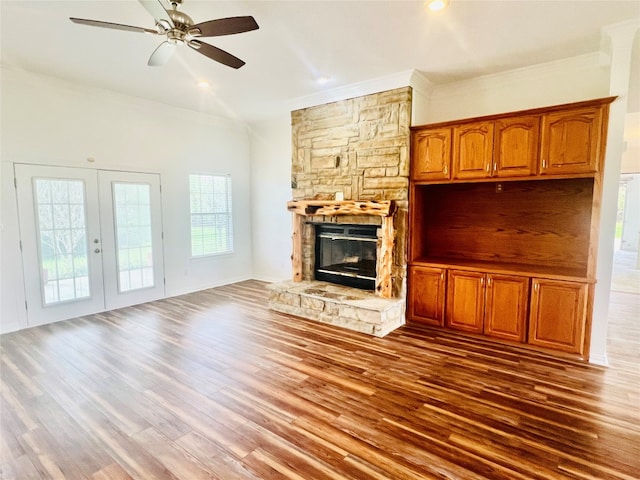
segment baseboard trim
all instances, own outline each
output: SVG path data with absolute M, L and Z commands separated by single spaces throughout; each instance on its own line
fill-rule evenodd
M 609 366 L 609 364 L 608 359 L 606 354 L 607 353 L 600 355 L 591 355 L 589 359 L 589 363 L 590 363 L 602 366 Z

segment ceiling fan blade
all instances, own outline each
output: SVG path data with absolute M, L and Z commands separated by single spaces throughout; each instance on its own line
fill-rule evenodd
M 167 10 L 171 8 L 169 4 L 164 0 L 138 0 L 142 5 L 153 17 L 157 22 L 163 21 L 167 22 L 170 28 L 174 28 L 174 24 Z
M 168 62 L 176 48 L 176 45 L 167 41 L 165 41 L 156 48 L 150 57 L 148 61 L 148 66 L 160 66 L 164 65 Z
M 186 44 L 193 49 L 213 60 L 233 68 L 238 69 L 247 63 L 225 51 L 211 45 L 194 40 L 193 40 Z
M 255 20 L 252 16 L 240 16 L 238 17 L 233 17 L 217 19 L 204 22 L 194 25 L 189 29 L 189 33 L 195 36 L 210 37 L 228 35 L 246 32 L 258 29 L 259 27 Z
M 70 17 L 70 20 L 75 23 L 80 24 L 91 26 L 114 29 L 119 30 L 139 32 L 143 33 L 147 33 L 157 35 L 159 32 L 153 29 L 150 29 L 139 27 L 119 24 L 108 22 L 93 20 Z

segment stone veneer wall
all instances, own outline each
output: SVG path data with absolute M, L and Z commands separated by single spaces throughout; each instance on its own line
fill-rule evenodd
M 375 200 L 395 200 L 398 208 L 394 220 L 396 233 L 392 277 L 394 297 L 404 297 L 406 289 L 406 245 L 408 222 L 408 193 L 410 128 L 412 91 L 410 86 L 299 110 L 292 112 L 292 181 L 293 199 L 298 200 L 304 199 L 331 200 L 339 199 L 360 201 Z M 303 279 L 312 280 L 314 260 L 313 237 L 313 225 L 306 225 L 303 231 Z M 340 216 L 336 217 L 310 217 L 311 222 L 327 222 L 380 224 L 380 219 L 375 217 Z

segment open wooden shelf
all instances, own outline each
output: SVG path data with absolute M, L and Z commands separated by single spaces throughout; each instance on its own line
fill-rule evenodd
M 413 223 L 410 261 L 485 267 L 512 272 L 522 271 L 583 278 L 589 277 L 589 253 L 594 180 L 591 178 L 541 180 L 532 180 L 511 182 L 475 183 L 460 183 L 444 185 L 414 185 L 412 193 Z

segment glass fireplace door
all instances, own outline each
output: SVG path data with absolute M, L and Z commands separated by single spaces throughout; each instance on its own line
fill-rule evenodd
M 353 287 L 372 290 L 375 288 L 377 239 L 376 233 L 377 227 L 373 225 L 360 225 L 322 224 L 316 226 L 316 261 L 315 276 L 317 280 L 323 280 Z

